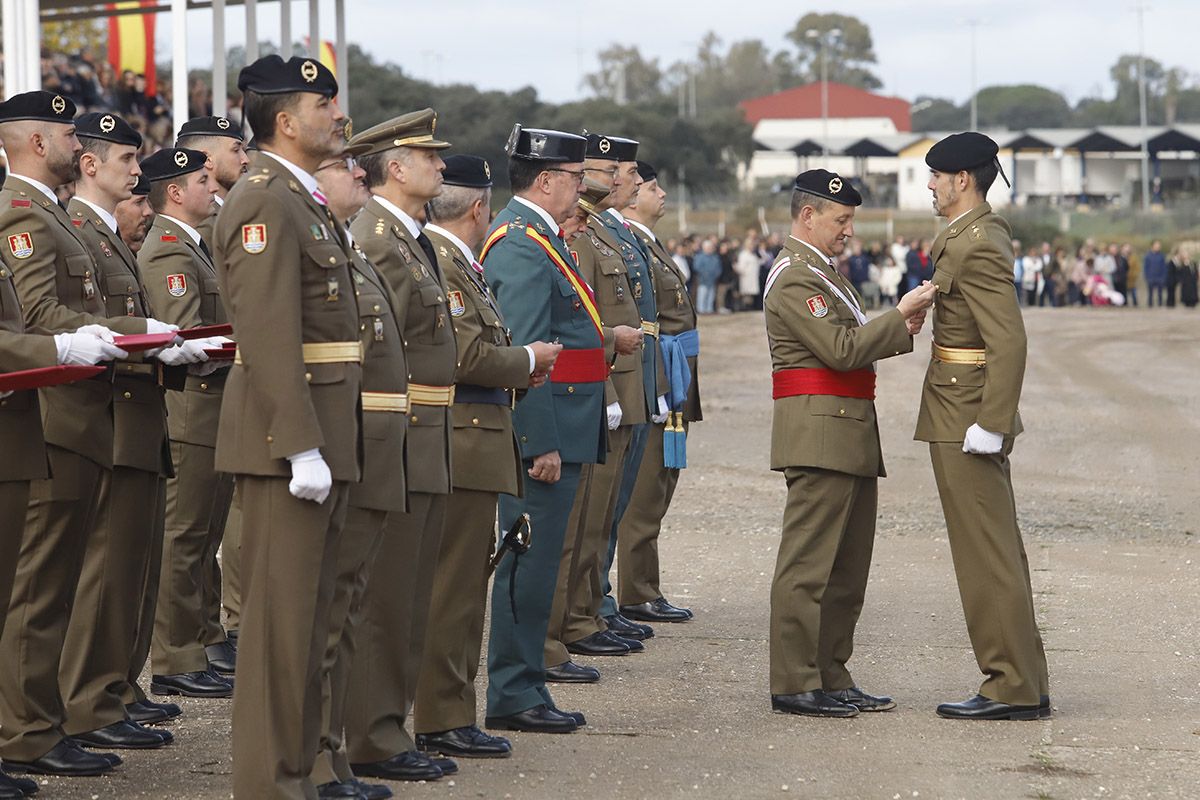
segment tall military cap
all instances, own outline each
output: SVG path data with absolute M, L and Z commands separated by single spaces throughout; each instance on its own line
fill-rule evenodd
M 652 165 L 644 161 L 638 160 L 637 163 L 637 170 L 639 175 L 644 182 L 649 182 L 657 179 L 657 171 Z
M 330 97 L 336 96 L 338 92 L 338 83 L 332 72 L 320 62 L 310 58 L 293 57 L 285 61 L 278 55 L 268 55 L 243 68 L 238 77 L 238 89 L 242 91 L 252 91 L 258 94 L 276 94 L 300 92 L 315 93 Z
M 444 158 L 445 168 L 442 173 L 444 185 L 474 188 L 488 188 L 493 186 L 490 166 L 484 158 L 478 156 L 465 154 L 454 154 Z
M 14 95 L 0 104 L 0 123 L 24 120 L 44 121 L 53 123 L 72 124 L 76 111 L 76 106 L 70 99 L 52 92 L 37 90 Z
M 134 196 L 145 196 L 149 195 L 151 189 L 151 185 L 149 180 L 143 171 L 143 174 L 139 175 L 137 182 L 131 191 Z
M 539 161 L 558 163 L 582 163 L 586 155 L 587 141 L 585 137 L 560 131 L 545 129 L 525 128 L 518 122 L 512 130 L 505 147 L 506 153 L 512 158 L 520 160 Z
M 201 151 L 183 148 L 163 148 L 140 162 L 144 176 L 151 182 L 176 178 L 203 169 L 207 160 L 206 154 Z
M 353 147 L 363 143 L 371 146 L 359 155 L 375 154 L 400 146 L 433 149 L 442 149 L 450 147 L 450 143 L 435 138 L 437 115 L 433 109 L 427 108 L 419 111 L 410 112 L 385 122 L 381 123 L 353 136 L 348 143 Z
M 144 138 L 121 117 L 110 113 L 95 112 L 82 115 L 75 120 L 77 136 L 102 140 L 118 144 L 140 147 Z
M 953 173 L 972 170 L 989 163 L 994 162 L 1000 174 L 1008 185 L 1008 180 L 998 158 L 999 145 L 987 135 L 973 131 L 967 131 L 948 136 L 933 145 L 928 152 L 925 161 L 930 168 L 939 172 Z
M 812 169 L 799 174 L 795 180 L 793 188 L 846 206 L 861 206 L 862 198 L 860 194 L 851 184 L 849 180 L 843 178 L 837 174 L 824 169 Z
M 621 162 L 635 160 L 639 143 L 630 139 L 585 132 L 587 143 L 586 157 L 593 159 L 603 159 Z
M 223 116 L 203 116 L 191 119 L 184 123 L 177 136 L 177 142 L 189 136 L 222 136 L 240 140 L 244 140 L 244 135 L 240 126 Z

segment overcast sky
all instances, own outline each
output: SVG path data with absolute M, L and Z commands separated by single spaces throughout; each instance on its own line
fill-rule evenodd
M 409 0 L 346 0 L 348 38 L 380 60 L 396 62 L 410 75 L 438 82 L 472 83 L 482 88 L 510 90 L 532 84 L 543 99 L 559 102 L 581 96 L 581 76 L 596 69 L 596 52 L 615 41 L 638 46 L 645 57 L 658 59 L 661 67 L 694 55 L 699 38 L 712 29 L 726 42 L 758 37 L 774 50 L 785 46 L 784 35 L 806 10 L 837 10 L 860 17 L 872 30 L 883 92 L 911 100 L 922 93 L 962 101 L 971 95 L 969 17 L 979 20 L 977 36 L 978 86 L 1034 82 L 1063 92 L 1071 102 L 1093 93 L 1111 93 L 1108 70 L 1120 54 L 1138 50 L 1136 0 L 924 0 L 916 4 L 897 0 L 855 0 L 811 6 L 783 0 L 702 1 L 648 0 L 632 3 L 509 2 L 498 0 L 442 0 L 416 3 Z M 1200 0 L 1150 0 L 1145 17 L 1146 54 L 1166 64 L 1200 72 Z M 189 67 L 211 66 L 211 13 L 206 10 L 189 11 Z M 279 40 L 279 3 L 259 0 L 259 40 Z M 228 45 L 244 43 L 244 8 L 227 10 Z M 292 2 L 293 38 L 308 35 L 308 0 Z M 334 0 L 322 0 L 321 38 L 334 39 Z M 160 59 L 170 53 L 170 14 L 159 17 L 158 48 Z M 630 9 L 629 22 L 617 22 L 623 9 Z

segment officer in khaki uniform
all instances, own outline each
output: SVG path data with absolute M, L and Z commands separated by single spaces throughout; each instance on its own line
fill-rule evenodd
M 512 753 L 509 740 L 484 733 L 477 727 L 475 681 L 479 666 L 487 595 L 489 554 L 495 540 L 498 495 L 522 495 L 521 454 L 511 425 L 515 391 L 543 384 L 561 346 L 535 342 L 523 347 L 513 346 L 492 291 L 475 256 L 490 223 L 491 169 L 485 159 L 467 154 L 446 157 L 443 192 L 429 203 L 430 224 L 425 229 L 437 254 L 439 268 L 446 279 L 448 307 L 460 357 L 456 374 L 452 469 L 453 494 L 446 513 L 442 543 L 430 607 L 432 625 L 428 628 L 414 711 L 417 745 L 424 751 L 464 757 L 506 757 Z
M 952 135 L 931 147 L 926 160 L 933 173 L 929 182 L 937 214 L 951 221 L 932 244 L 937 294 L 932 358 L 925 379 L 915 439 L 928 442 L 969 634 L 984 681 L 976 696 L 964 702 L 939 704 L 936 712 L 943 717 L 978 719 L 1034 719 L 1051 715 L 1046 659 L 1035 616 L 1027 558 L 1017 522 L 1009 459 L 1015 438 L 1022 430 L 1018 407 L 1026 359 L 1026 340 L 1022 317 L 1012 285 L 1011 232 L 1006 222 L 992 211 L 985 197 L 999 170 L 996 143 L 982 134 L 971 132 Z
M 236 333 L 239 354 L 226 382 L 216 448 L 215 468 L 235 474 L 242 497 L 245 526 L 241 550 L 244 593 L 232 724 L 233 786 L 235 798 L 314 798 L 317 792 L 310 779 L 323 729 L 321 680 L 341 538 L 351 484 L 361 480 L 361 341 L 347 248 L 311 174 L 324 158 L 342 153 L 344 116 L 336 104 L 337 82 L 327 68 L 310 59 L 272 56 L 265 57 L 243 69 L 237 82 L 245 97 L 245 115 L 261 146 L 246 177 L 230 192 L 217 224 L 213 247 L 223 301 Z
M 205 647 L 211 610 L 205 607 L 211 581 L 211 559 L 215 557 L 232 493 L 232 475 L 215 471 L 214 457 L 224 384 L 230 369 L 229 361 L 213 361 L 189 373 L 183 388 L 168 395 L 170 445 L 177 474 L 167 482 L 166 519 L 161 582 L 154 628 L 152 693 L 196 697 L 230 697 L 233 685 L 220 676 L 234 671 L 232 647 L 220 643 Z M 137 258 L 154 306 L 164 318 L 184 328 L 221 324 L 228 321 L 208 243 L 200 236 L 198 227 L 206 218 L 214 186 L 203 151 L 165 148 L 142 162 L 151 184 L 150 203 L 157 215 Z
M 109 760 L 85 752 L 64 733 L 65 711 L 59 689 L 59 670 L 72 607 L 88 541 L 96 523 L 100 500 L 111 478 L 114 450 L 112 385 L 109 381 L 92 380 L 40 390 L 40 403 L 52 478 L 33 482 L 6 629 L 0 640 L 0 753 L 8 769 L 65 775 L 98 774 L 112 769 Z M 123 316 L 108 318 L 103 285 L 91 256 L 67 213 L 58 204 L 53 187 L 77 179 L 80 145 L 73 131 L 74 106 L 63 97 L 47 92 L 29 92 L 0 103 L 0 135 L 8 154 L 10 170 L 0 197 L 0 256 L 12 275 L 23 307 L 26 326 L 54 332 L 97 323 L 123 334 L 172 331 L 157 320 Z
M 642 242 L 650 259 L 650 268 L 655 287 L 660 353 L 668 379 L 667 397 L 670 413 L 664 429 L 652 426 L 628 508 L 619 526 L 619 610 L 626 618 L 652 622 L 681 622 L 693 618 L 690 610 L 672 605 L 663 595 L 660 585 L 658 538 L 684 463 L 673 459 L 669 467 L 664 460 L 664 436 L 685 442 L 690 423 L 701 419 L 698 373 L 699 337 L 696 312 L 686 286 L 687 281 L 652 229 L 665 212 L 665 193 L 658 182 L 656 170 L 647 162 L 637 161 L 642 182 L 634 202 L 623 211 L 626 220 Z
M 820 168 L 797 176 L 791 199 L 792 229 L 766 283 L 765 316 L 772 360 L 774 409 L 770 468 L 785 473 L 788 492 L 771 600 L 770 649 L 770 693 L 774 711 L 814 716 L 849 717 L 864 711 L 886 711 L 896 706 L 889 697 L 873 697 L 858 689 L 846 666 L 853 649 L 853 635 L 865 593 L 875 532 L 878 477 L 884 476 L 875 408 L 875 360 L 912 351 L 912 334 L 919 330 L 934 290 L 929 284 L 904 295 L 897 307 L 868 322 L 856 291 L 838 272 L 832 259 L 844 250 L 861 197 L 848 180 Z
M 447 759 L 440 766 L 419 751 L 404 724 L 414 702 L 450 485 L 450 442 L 456 346 L 446 301 L 446 288 L 433 248 L 417 220 L 425 204 L 440 192 L 443 163 L 438 152 L 450 145 L 435 138 L 436 114 L 431 108 L 399 116 L 352 137 L 351 146 L 369 145 L 359 158 L 373 196 L 350 227 L 355 241 L 395 292 L 399 317 L 402 321 L 410 376 L 407 476 L 409 511 L 389 515 L 388 529 L 364 597 L 364 615 L 346 703 L 346 747 L 356 774 L 398 780 L 430 780 L 457 768 Z

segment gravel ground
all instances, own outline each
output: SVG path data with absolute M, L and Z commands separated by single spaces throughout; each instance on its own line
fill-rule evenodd
M 586 711 L 590 725 L 573 736 L 512 735 L 516 755 L 507 761 L 460 762 L 460 775 L 431 784 L 392 784 L 398 797 L 547 798 L 555 797 L 672 798 L 1192 798 L 1200 794 L 1200 662 L 1197 658 L 1200 557 L 1200 371 L 1197 358 L 1200 315 L 1183 310 L 1031 309 L 1026 317 L 1031 349 L 1022 405 L 1027 430 L 1014 452 L 1014 480 L 1050 664 L 1054 717 L 1038 722 L 965 723 L 938 719 L 933 706 L 973 695 L 979 679 L 965 631 L 927 449 L 912 439 L 929 334 L 920 335 L 915 354 L 881 363 L 878 404 L 889 478 L 881 482 L 879 534 L 853 669 L 864 689 L 896 696 L 897 711 L 847 720 L 822 720 L 770 714 L 767 682 L 768 601 L 784 495 L 783 479 L 767 469 L 770 417 L 769 362 L 760 314 L 704 318 L 702 376 L 706 421 L 692 428 L 690 462 L 664 533 L 664 587 L 670 598 L 697 611 L 695 622 L 662 626 L 641 656 L 592 660 L 605 675 L 598 686 L 555 688 L 559 706 Z M 50 798 L 228 798 L 230 794 L 229 701 L 186 701 L 173 746 L 155 753 L 131 753 L 117 773 L 101 779 L 46 780 L 40 796 Z

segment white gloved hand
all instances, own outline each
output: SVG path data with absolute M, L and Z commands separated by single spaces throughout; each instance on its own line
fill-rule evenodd
M 100 338 L 107 343 L 114 343 L 115 339 L 115 332 L 105 326 L 98 324 L 89 324 L 79 328 L 74 332 L 79 333 L 90 333 Z
M 4 391 L 0 392 L 0 399 L 6 398 L 12 395 L 14 391 Z
M 1003 445 L 1004 438 L 1003 434 L 995 433 L 985 430 L 977 424 L 972 424 L 966 432 L 962 449 L 964 453 L 981 454 L 995 454 L 1001 452 Z
M 165 323 L 153 318 L 146 318 L 146 325 L 147 327 L 146 334 L 168 333 L 178 331 L 179 325 Z
M 667 404 L 665 396 L 661 395 L 657 399 L 657 414 L 651 416 L 651 420 L 653 423 L 660 424 L 666 422 L 669 412 L 669 408 Z
M 156 358 L 167 366 L 177 366 L 185 364 L 192 364 L 209 361 L 209 356 L 204 352 L 205 346 L 205 339 L 186 340 L 179 344 L 174 346 L 163 348 L 155 354 Z
M 107 340 L 95 332 L 81 328 L 79 331 L 54 334 L 57 351 L 57 362 L 62 365 L 95 365 L 100 362 L 126 358 L 129 353 L 112 343 L 111 330 Z M 90 328 L 100 328 L 100 326 L 84 326 Z
M 299 499 L 313 501 L 319 504 L 324 502 L 329 496 L 332 486 L 332 478 L 330 470 L 318 449 L 313 449 L 288 457 L 292 470 L 292 477 L 289 487 L 290 494 Z
M 189 373 L 198 377 L 204 377 L 210 375 L 232 363 L 226 360 L 213 360 L 205 354 L 208 359 L 206 363 L 197 363 L 189 365 L 188 369 Z M 201 344 L 204 350 L 221 348 L 224 343 L 234 341 L 222 335 L 203 339 L 193 340 Z
M 620 425 L 623 415 L 619 402 L 615 402 L 607 406 L 606 410 L 607 418 L 608 430 L 614 430 Z

